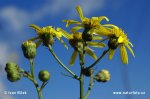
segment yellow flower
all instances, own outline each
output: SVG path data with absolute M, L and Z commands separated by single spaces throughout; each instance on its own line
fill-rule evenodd
M 102 26 L 100 23 L 104 18 L 107 22 L 108 21 L 110 20 L 106 17 L 105 16 L 95 17 L 90 18 L 84 17 L 82 10 L 80 6 L 77 6 L 76 9 L 80 17 L 81 22 L 73 20 L 63 20 L 63 22 L 66 22 L 66 27 L 67 27 L 72 24 L 76 24 L 78 26 L 76 26 L 71 29 L 71 33 L 73 31 L 74 32 L 78 31 L 76 30 L 84 29 L 83 34 L 89 33 L 90 34 L 95 34 L 97 33 L 93 31 L 95 31 L 95 28 L 98 32 L 99 34 L 99 30 L 101 32 L 108 32 L 106 31 L 108 30 L 103 27 Z M 89 39 L 88 41 L 90 41 Z
M 86 53 L 94 59 L 97 59 L 97 57 L 92 49 L 87 46 L 95 47 L 102 48 L 106 45 L 104 43 L 94 42 L 86 42 L 85 46 L 83 45 L 84 43 L 82 37 L 82 33 L 78 32 L 76 33 L 72 33 L 69 39 L 70 46 L 71 45 L 74 49 L 74 50 L 70 59 L 69 65 L 70 64 L 71 65 L 75 64 L 74 63 L 78 52 L 79 53 L 84 50 L 83 49 L 84 47 L 85 53 Z M 94 36 L 96 37 L 93 37 L 94 40 L 99 40 L 103 38 L 98 37 Z
M 48 46 L 48 44 L 52 45 L 54 43 L 54 39 L 55 37 L 67 48 L 68 48 L 64 41 L 60 38 L 62 37 L 69 38 L 70 35 L 65 31 L 64 30 L 60 28 L 55 28 L 57 29 L 52 28 L 52 26 L 48 26 L 41 28 L 38 26 L 33 24 L 29 26 L 34 29 L 35 29 L 37 33 L 37 37 L 29 39 L 33 41 L 39 39 L 36 43 L 37 47 L 43 42 L 44 45 L 47 46 Z
M 121 29 L 116 26 L 109 24 L 111 25 L 106 25 L 112 28 L 109 29 L 110 31 L 108 34 L 104 35 L 109 37 L 109 40 L 108 45 L 110 50 L 109 51 L 109 57 L 110 61 L 112 59 L 116 49 L 119 45 L 120 48 L 120 52 L 122 63 L 127 64 L 128 64 L 128 55 L 126 49 L 127 47 L 128 49 L 134 57 L 135 57 L 134 53 L 131 47 L 133 47 L 132 43 L 130 42 L 127 36 L 122 29 Z

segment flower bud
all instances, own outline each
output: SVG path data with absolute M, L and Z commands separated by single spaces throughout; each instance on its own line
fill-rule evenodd
M 49 33 L 45 33 L 41 35 L 42 41 L 43 39 L 43 44 L 44 46 L 48 46 L 49 44 L 52 45 L 53 45 L 54 41 L 54 40 L 53 36 Z
M 14 70 L 17 70 L 18 68 L 17 64 L 12 62 L 7 62 L 6 65 L 5 70 L 6 72 L 10 72 Z
M 115 50 L 118 46 L 117 39 L 113 38 L 111 38 L 108 42 L 108 47 L 111 49 Z
M 21 76 L 19 73 L 13 73 L 11 74 L 7 74 L 7 79 L 12 82 L 16 82 L 16 81 L 20 80 Z
M 20 72 L 19 71 L 19 67 L 17 66 L 18 65 L 12 62 L 7 62 L 6 65 L 5 70 L 7 73 L 7 79 L 12 82 L 14 82 L 20 80 L 21 76 Z
M 42 70 L 40 71 L 38 76 L 41 81 L 44 82 L 48 81 L 50 78 L 50 73 L 46 70 Z
M 110 74 L 108 70 L 104 70 L 104 69 L 100 71 L 95 77 L 95 79 L 99 82 L 106 82 L 110 80 Z
M 23 41 L 22 47 L 21 45 L 23 52 L 24 56 L 29 59 L 34 59 L 36 55 L 36 44 L 32 41 L 25 41 L 24 43 Z
M 91 67 L 90 69 L 85 69 L 83 70 L 83 74 L 88 77 L 92 75 L 94 71 Z

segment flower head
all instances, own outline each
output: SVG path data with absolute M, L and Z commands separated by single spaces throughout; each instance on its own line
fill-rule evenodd
M 73 65 L 77 55 L 77 53 L 81 53 L 84 49 L 85 53 L 86 53 L 92 57 L 92 58 L 97 59 L 97 57 L 94 52 L 90 47 L 89 49 L 89 46 L 93 47 L 97 47 L 102 48 L 106 45 L 104 43 L 94 42 L 89 41 L 91 42 L 86 42 L 84 45 L 84 42 L 82 38 L 82 33 L 78 32 L 79 33 L 72 33 L 71 37 L 70 35 L 69 41 L 70 45 L 74 48 L 74 53 L 73 51 L 70 61 L 70 63 L 68 64 Z M 97 37 L 93 37 L 94 40 L 98 40 L 102 38 Z
M 97 33 L 93 31 L 97 30 L 103 32 L 104 32 L 108 31 L 100 26 L 103 26 L 99 23 L 104 19 L 107 21 L 109 21 L 109 20 L 108 18 L 104 16 L 96 17 L 88 18 L 84 16 L 82 10 L 80 6 L 77 6 L 76 9 L 80 17 L 81 22 L 73 20 L 63 20 L 63 22 L 66 22 L 66 27 L 67 27 L 72 24 L 76 24 L 78 26 L 73 27 L 71 30 L 71 31 L 76 32 L 77 30 L 84 29 L 82 37 L 84 41 L 91 41 L 92 39 L 92 35 Z
M 56 28 L 56 29 L 51 26 L 48 26 L 41 28 L 38 26 L 33 24 L 29 26 L 34 29 L 35 29 L 37 33 L 37 37 L 29 39 L 32 40 L 34 40 L 39 39 L 36 44 L 37 44 L 37 47 L 43 42 L 44 45 L 47 46 L 50 44 L 51 46 L 54 42 L 54 38 L 57 38 L 67 49 L 67 46 L 63 40 L 60 38 L 63 37 L 68 38 L 68 33 L 62 29 L 60 28 Z
M 126 49 L 127 48 L 128 48 L 132 55 L 135 57 L 134 53 L 131 47 L 133 47 L 132 43 L 130 42 L 127 36 L 122 29 L 121 29 L 116 26 L 108 25 L 106 26 L 111 26 L 111 29 L 108 29 L 111 31 L 105 36 L 108 36 L 109 37 L 108 46 L 110 50 L 109 51 L 109 57 L 110 61 L 112 59 L 115 52 L 116 48 L 118 48 L 119 45 L 120 48 L 120 52 L 122 63 L 127 64 L 128 64 L 128 55 Z

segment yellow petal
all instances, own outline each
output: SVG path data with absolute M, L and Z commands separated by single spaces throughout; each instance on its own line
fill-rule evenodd
M 128 64 L 128 57 L 126 49 L 124 45 L 120 45 L 120 49 L 121 59 L 123 64 Z
M 94 42 L 87 42 L 87 45 L 94 47 L 98 47 L 101 48 L 105 47 L 105 44 L 104 43 Z
M 69 64 L 71 67 L 74 63 L 76 59 L 77 53 L 78 52 L 74 50 L 74 52 L 73 52 L 71 57 L 70 60 Z
M 134 57 L 135 57 L 135 55 L 131 47 L 127 44 L 126 45 L 126 46 Z
M 81 23 L 77 21 L 73 20 L 63 20 L 63 22 L 66 22 L 66 27 L 67 27 L 72 24 L 76 24 L 80 25 Z
M 56 31 L 60 32 L 65 38 L 70 39 L 72 38 L 72 35 L 68 33 L 64 30 L 60 28 L 56 28 Z
M 100 23 L 104 18 L 107 22 L 108 21 L 110 20 L 105 16 L 100 16 L 98 19 Z
M 83 20 L 84 16 L 82 10 L 80 6 L 77 6 L 76 9 L 80 17 L 81 21 Z
M 124 39 L 122 36 L 119 36 L 118 41 L 118 43 L 123 43 Z
M 28 26 L 36 30 L 37 31 L 41 31 L 41 28 L 38 26 L 34 24 L 30 24 L 32 25 Z
M 36 48 L 38 48 L 42 42 L 41 38 L 40 41 L 39 39 L 36 43 Z
M 111 27 L 112 27 L 116 29 L 119 29 L 119 27 L 115 25 L 111 24 L 106 24 L 102 26 Z
M 82 29 L 84 27 L 80 25 L 81 26 L 76 26 L 71 29 L 71 32 L 74 33 L 78 30 Z
M 129 40 L 128 43 L 129 43 L 132 48 L 133 46 L 133 45 Z
M 95 33 L 101 36 L 108 36 L 112 35 L 111 30 L 101 25 L 100 25 L 98 29 L 94 29 L 94 33 Z
M 109 60 L 111 60 L 113 58 L 115 51 L 116 50 L 110 49 L 109 52 Z
M 89 48 L 87 47 L 85 50 L 88 55 L 89 55 L 96 60 L 97 58 L 97 57 L 93 51 Z
M 94 36 L 92 40 L 102 40 L 102 37 L 96 36 Z

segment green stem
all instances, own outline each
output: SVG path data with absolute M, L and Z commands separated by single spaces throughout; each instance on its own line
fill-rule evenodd
M 108 53 L 109 49 L 105 50 L 99 58 L 92 64 L 85 69 L 88 69 L 93 68 L 104 56 Z
M 80 72 L 80 81 L 79 79 L 80 87 L 80 99 L 84 99 L 84 76 L 83 72 L 84 68 L 84 54 L 79 54 L 80 64 L 81 71 Z
M 32 59 L 28 60 L 30 61 L 30 67 L 31 75 L 33 78 L 34 80 L 34 60 Z
M 38 95 L 38 99 L 42 99 L 42 90 L 39 89 L 41 88 L 36 87 L 36 88 Z
M 53 56 L 62 67 L 69 73 L 76 79 L 79 80 L 79 77 L 75 74 L 68 68 L 61 62 L 53 50 L 51 45 L 48 45 L 49 50 Z
M 38 99 L 42 99 L 42 91 L 41 88 L 39 88 L 38 84 L 35 78 L 35 76 L 34 76 L 34 60 L 33 59 L 28 60 L 30 61 L 30 71 L 31 71 L 31 78 L 29 78 L 33 83 L 35 86 L 38 94 Z M 28 78 L 29 76 L 27 76 Z M 32 78 L 32 79 L 31 79 Z
M 90 94 L 92 88 L 94 84 L 93 82 L 94 76 L 92 75 L 91 74 L 90 79 L 88 90 L 86 94 L 85 99 L 87 99 Z
M 80 76 L 80 81 L 79 79 L 80 83 L 80 99 L 84 99 L 84 75 L 82 73 Z

